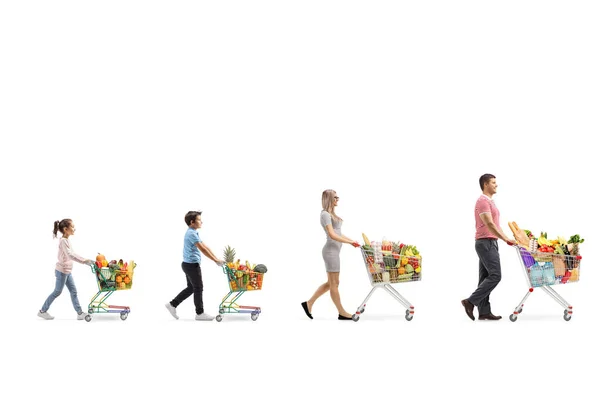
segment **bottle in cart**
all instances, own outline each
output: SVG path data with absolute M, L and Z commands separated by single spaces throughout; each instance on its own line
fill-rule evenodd
M 537 261 L 529 270 L 530 279 L 532 287 L 538 287 L 543 285 L 543 270 L 539 263 Z
M 545 262 L 543 268 L 543 284 L 547 286 L 548 285 L 553 285 L 555 282 L 556 278 L 554 270 L 554 267 L 552 262 Z

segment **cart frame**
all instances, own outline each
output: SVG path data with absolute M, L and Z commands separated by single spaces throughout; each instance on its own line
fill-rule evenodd
M 229 268 L 226 263 L 221 265 L 224 273 L 227 277 L 230 290 L 228 294 L 224 296 L 219 306 L 219 312 L 216 318 L 217 322 L 221 322 L 224 314 L 250 314 L 252 321 L 256 321 L 262 311 L 260 307 L 254 306 L 239 305 L 237 301 L 245 292 L 250 291 L 261 290 L 264 277 L 264 273 L 255 272 L 251 270 L 241 271 Z M 254 278 L 260 281 L 258 288 L 252 289 L 248 289 L 244 282 L 248 282 Z
M 92 271 L 96 277 L 98 288 L 98 292 L 93 296 L 88 305 L 88 315 L 84 318 L 87 322 L 91 321 L 93 313 L 101 314 L 102 313 L 119 313 L 122 321 L 126 320 L 130 311 L 130 307 L 128 306 L 110 305 L 106 303 L 107 299 L 117 290 L 127 290 L 131 288 L 123 289 L 118 289 L 116 286 L 116 282 L 105 277 L 99 268 L 95 264 L 90 266 Z
M 570 321 L 573 313 L 573 309 L 572 305 L 555 291 L 551 286 L 557 284 L 565 284 L 572 281 L 568 280 L 564 282 L 556 278 L 550 283 L 544 279 L 540 282 L 532 282 L 530 274 L 530 268 L 537 267 L 542 268 L 540 262 L 543 264 L 551 263 L 553 270 L 556 258 L 564 259 L 564 263 L 569 266 L 570 270 L 577 268 L 577 278 L 574 282 L 579 280 L 579 273 L 581 256 L 577 255 L 564 255 L 540 252 L 530 252 L 516 244 L 514 246 L 529 288 L 527 292 L 509 317 L 510 321 L 514 322 L 518 319 L 518 315 L 522 313 L 525 302 L 534 290 L 534 288 L 538 288 L 549 295 L 553 299 L 564 309 L 563 315 L 564 321 Z
M 414 275 L 409 279 L 399 279 L 398 277 L 403 275 L 396 275 L 395 280 L 393 277 L 394 271 L 398 274 L 398 269 L 393 267 L 389 268 L 383 263 L 379 261 L 378 249 L 365 250 L 364 247 L 361 247 L 361 252 L 366 269 L 372 288 L 366 297 L 356 311 L 352 318 L 356 323 L 359 320 L 361 315 L 364 314 L 367 303 L 377 288 L 381 288 L 400 303 L 405 309 L 405 320 L 410 321 L 414 318 L 415 307 L 393 287 L 392 284 L 419 281 L 422 279 L 422 271 Z M 421 268 L 422 260 L 420 256 L 411 256 L 399 255 L 399 261 L 404 257 L 408 260 L 416 261 L 417 265 Z M 374 273 L 372 268 L 376 268 Z M 392 276 L 390 279 L 390 270 Z M 380 268 L 382 272 L 378 272 Z

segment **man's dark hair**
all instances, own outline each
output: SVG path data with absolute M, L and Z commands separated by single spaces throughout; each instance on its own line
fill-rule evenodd
M 189 226 L 190 226 L 192 222 L 194 222 L 198 216 L 200 216 L 202 212 L 200 211 L 190 211 L 186 213 L 185 217 L 185 221 L 188 227 Z
M 479 182 L 481 190 L 483 191 L 485 183 L 489 182 L 491 179 L 495 179 L 496 178 L 494 175 L 490 174 L 484 174 L 479 178 Z

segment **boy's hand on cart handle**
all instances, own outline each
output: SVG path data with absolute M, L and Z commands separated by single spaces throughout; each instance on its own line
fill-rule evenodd
M 222 266 L 226 263 L 224 262 L 226 261 L 222 260 L 219 259 L 214 262 L 219 266 Z

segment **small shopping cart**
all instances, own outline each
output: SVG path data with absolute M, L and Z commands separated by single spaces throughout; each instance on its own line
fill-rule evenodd
M 422 279 L 421 264 L 422 260 L 420 255 L 414 256 L 387 254 L 382 251 L 380 246 L 377 246 L 365 248 L 365 246 L 361 247 L 361 252 L 372 288 L 351 319 L 357 322 L 364 313 L 367 302 L 377 288 L 382 288 L 406 308 L 405 317 L 407 321 L 412 321 L 414 314 L 414 306 L 396 290 L 392 286 L 392 284 L 420 281 Z
M 227 278 L 230 290 L 228 294 L 223 299 L 219 306 L 219 313 L 216 317 L 217 322 L 221 322 L 225 313 L 249 313 L 251 317 L 252 321 L 256 321 L 261 313 L 261 308 L 257 306 L 248 306 L 236 304 L 238 300 L 245 292 L 250 291 L 261 290 L 264 276 L 264 272 L 258 272 L 250 269 L 242 270 L 230 267 L 226 263 L 222 264 L 223 271 Z
M 92 265 L 91 268 L 96 277 L 98 286 L 98 292 L 92 298 L 88 306 L 88 314 L 85 318 L 86 322 L 90 322 L 94 313 L 119 313 L 122 321 L 126 320 L 130 311 L 130 306 L 107 305 L 106 301 L 115 291 L 131 289 L 133 281 L 133 271 L 137 264 L 132 261 L 126 267 L 116 266 L 111 268 L 107 267 L 100 267 L 97 265 Z
M 509 318 L 513 322 L 517 321 L 518 316 L 522 311 L 526 300 L 535 288 L 539 288 L 545 292 L 552 298 L 559 303 L 564 310 L 563 317 L 565 321 L 569 321 L 572 317 L 573 307 L 550 286 L 571 283 L 579 281 L 580 272 L 581 256 L 577 255 L 567 255 L 542 252 L 530 252 L 526 249 L 517 245 L 513 245 L 524 271 L 529 288 L 526 294 Z

